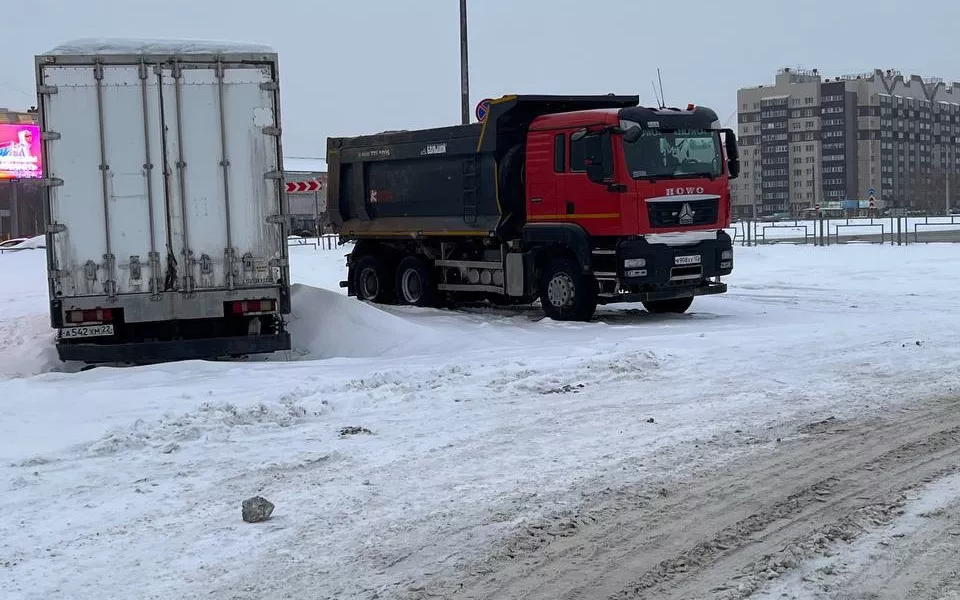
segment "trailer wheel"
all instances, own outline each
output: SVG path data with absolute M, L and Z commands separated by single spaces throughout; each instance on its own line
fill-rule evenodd
M 392 288 L 387 268 L 381 259 L 371 254 L 358 259 L 353 272 L 355 293 L 359 300 L 382 304 L 386 304 L 392 302 Z
M 540 299 L 544 314 L 551 319 L 565 321 L 571 320 L 580 321 L 587 321 L 594 315 L 598 302 L 598 292 L 596 282 L 592 276 L 583 274 L 577 262 L 571 259 L 562 257 L 553 259 L 542 272 L 540 284 Z
M 434 283 L 431 278 L 429 269 L 425 261 L 417 256 L 408 256 L 400 261 L 396 271 L 396 295 L 401 304 L 417 306 L 428 306 L 434 303 Z
M 677 298 L 666 300 L 648 301 L 642 303 L 647 312 L 654 314 L 661 314 L 670 313 L 683 314 L 689 309 L 693 301 L 693 297 L 687 297 L 685 298 Z

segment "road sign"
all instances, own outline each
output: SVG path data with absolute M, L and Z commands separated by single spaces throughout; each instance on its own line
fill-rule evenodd
M 867 190 L 867 195 L 870 196 L 874 196 L 876 195 L 876 191 L 874 187 L 873 189 L 872 187 Z
M 875 204 L 875 200 L 876 200 L 874 195 L 870 195 L 869 198 L 869 208 L 872 209 L 876 208 Z
M 286 193 L 315 193 L 322 189 L 322 182 L 318 180 L 308 180 L 304 181 L 286 182 Z
M 815 204 L 815 210 L 819 211 L 821 210 L 821 206 L 818 202 L 818 204 Z
M 475 113 L 478 121 L 482 123 L 486 118 L 488 113 L 491 100 L 489 99 L 484 99 L 477 104 Z

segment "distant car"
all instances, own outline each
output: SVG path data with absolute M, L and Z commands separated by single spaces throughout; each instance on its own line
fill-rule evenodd
M 0 242 L 0 248 L 8 248 L 16 245 L 26 241 L 31 238 L 14 238 Z

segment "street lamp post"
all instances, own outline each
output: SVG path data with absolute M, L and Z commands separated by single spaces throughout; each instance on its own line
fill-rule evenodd
M 467 26 L 467 0 L 460 0 L 460 48 L 461 70 L 461 108 L 462 124 L 466 125 L 470 123 L 468 57 Z

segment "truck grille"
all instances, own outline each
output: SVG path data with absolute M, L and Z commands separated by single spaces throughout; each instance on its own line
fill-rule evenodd
M 718 217 L 719 198 L 687 201 L 651 202 L 647 204 L 648 215 L 651 227 L 656 228 L 673 228 L 715 224 Z M 689 206 L 689 210 L 684 209 Z

